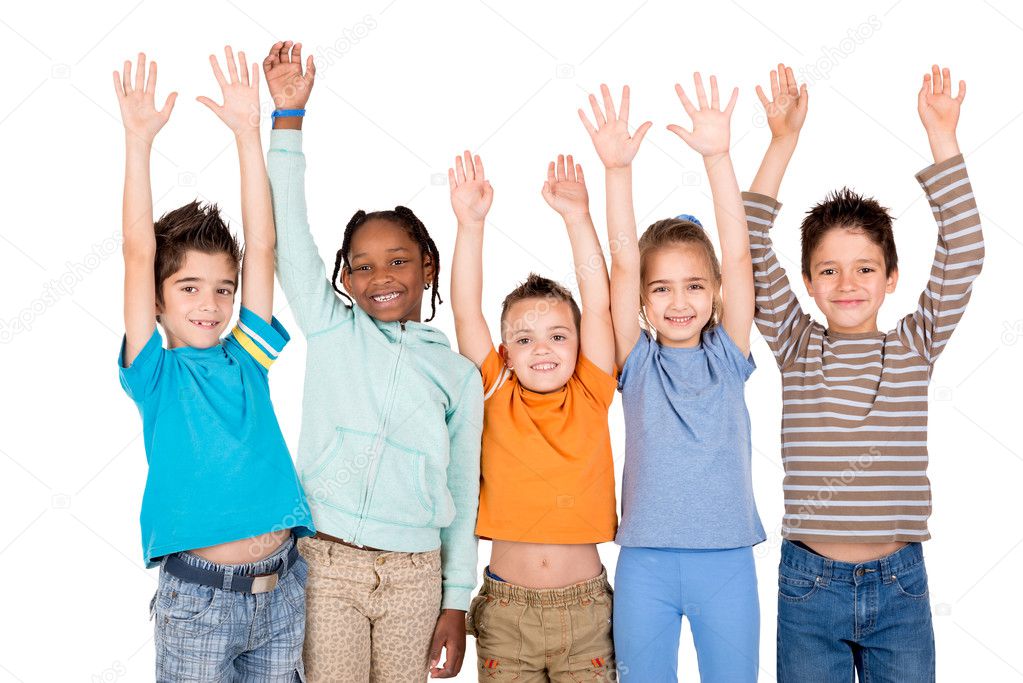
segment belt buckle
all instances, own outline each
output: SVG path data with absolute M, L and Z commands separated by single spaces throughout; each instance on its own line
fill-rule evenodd
M 273 591 L 276 587 L 279 580 L 279 575 L 276 573 L 258 576 L 253 577 L 251 592 L 254 593 L 263 593 Z

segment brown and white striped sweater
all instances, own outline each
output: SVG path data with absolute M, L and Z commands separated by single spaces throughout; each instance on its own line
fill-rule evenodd
M 781 206 L 775 199 L 755 193 L 743 193 L 756 281 L 756 322 L 782 370 L 783 408 L 781 437 L 784 468 L 785 513 L 782 532 L 790 540 L 860 542 L 922 541 L 930 537 L 926 524 L 931 511 L 927 442 L 928 388 L 932 367 L 962 315 L 983 262 L 984 246 L 979 216 L 962 155 L 923 169 L 916 177 L 926 193 L 940 233 L 929 281 L 916 309 L 888 333 L 833 334 L 803 312 L 772 247 L 769 231 Z

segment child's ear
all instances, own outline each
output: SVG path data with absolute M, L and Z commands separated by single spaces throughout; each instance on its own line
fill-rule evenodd
M 895 289 L 898 281 L 899 273 L 897 267 L 891 271 L 893 272 L 887 277 L 886 293 L 891 294 Z
M 340 275 L 341 275 L 341 281 L 342 285 L 346 292 L 351 292 L 351 273 L 347 267 L 342 267 Z
M 427 283 L 431 283 L 433 281 L 434 273 L 434 266 L 433 261 L 430 255 L 428 254 L 423 256 L 423 267 L 424 279 Z
M 814 296 L 814 292 L 811 278 L 805 274 L 803 274 L 803 280 L 808 293 L 811 298 Z
M 498 352 L 503 361 L 505 365 L 508 369 L 513 369 L 510 360 L 507 348 L 503 342 L 498 346 Z

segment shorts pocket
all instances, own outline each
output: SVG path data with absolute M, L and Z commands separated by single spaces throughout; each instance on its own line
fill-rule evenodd
M 205 635 L 211 632 L 223 623 L 227 606 L 226 592 L 212 587 L 189 583 L 168 575 L 161 583 L 154 609 L 158 629 L 166 629 L 176 634 L 193 638 Z
M 466 634 L 477 638 L 476 622 L 478 618 L 477 614 L 481 605 L 487 601 L 486 595 L 478 595 L 472 599 L 466 615 Z
M 567 657 L 569 668 L 568 673 L 573 681 L 618 680 L 611 675 L 615 670 L 615 663 L 613 650 L 607 651 L 583 653 Z
M 614 671 L 614 650 L 612 632 L 612 614 L 613 598 L 609 590 L 598 594 L 584 597 L 576 604 L 571 607 L 572 619 L 573 646 L 567 657 L 570 674 L 579 680 L 583 680 L 582 676 L 587 676 L 591 680 L 595 677 L 603 676 L 606 671 Z

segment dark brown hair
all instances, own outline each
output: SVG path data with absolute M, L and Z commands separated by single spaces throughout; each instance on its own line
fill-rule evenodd
M 720 294 L 721 270 L 713 244 L 701 225 L 693 221 L 677 217 L 660 220 L 649 226 L 644 232 L 639 241 L 639 247 L 641 262 L 640 270 L 641 296 L 645 296 L 648 259 L 650 254 L 660 248 L 678 244 L 694 245 L 701 248 L 704 252 L 710 267 L 714 290 L 712 314 L 702 331 L 706 331 L 718 324 L 721 315 L 722 303 Z M 653 327 L 641 312 L 641 323 L 649 329 Z
M 240 267 L 242 252 L 240 245 L 223 220 L 216 204 L 209 203 L 203 204 L 196 200 L 162 215 L 154 224 L 156 243 L 156 252 L 154 268 L 157 302 L 162 303 L 162 283 L 181 268 L 188 251 L 196 251 L 206 254 L 226 254 L 236 266 L 236 272 Z
M 811 280 L 811 255 L 828 231 L 838 228 L 860 230 L 875 244 L 881 248 L 884 257 L 885 275 L 890 276 L 897 267 L 897 255 L 892 226 L 892 219 L 887 208 L 883 207 L 873 198 L 865 197 L 846 187 L 831 193 L 821 202 L 808 211 L 801 225 L 802 273 Z
M 397 206 L 392 210 L 377 211 L 368 213 L 362 210 L 357 211 L 350 220 L 345 229 L 341 248 L 337 251 L 331 283 L 335 291 L 351 303 L 351 297 L 338 286 L 338 278 L 342 268 L 351 273 L 351 264 L 349 260 L 352 238 L 359 227 L 371 220 L 386 220 L 402 228 L 419 247 L 422 255 L 428 255 L 433 268 L 431 287 L 431 315 L 423 322 L 429 322 L 435 317 L 437 303 L 443 303 L 439 293 L 440 259 L 438 249 L 422 221 L 408 207 Z
M 507 295 L 502 304 L 501 316 L 502 336 L 503 334 L 505 318 L 508 311 L 514 304 L 527 299 L 552 299 L 564 302 L 570 306 L 577 331 L 579 330 L 581 319 L 581 312 L 574 298 L 569 290 L 555 281 L 531 272 L 526 280 Z

